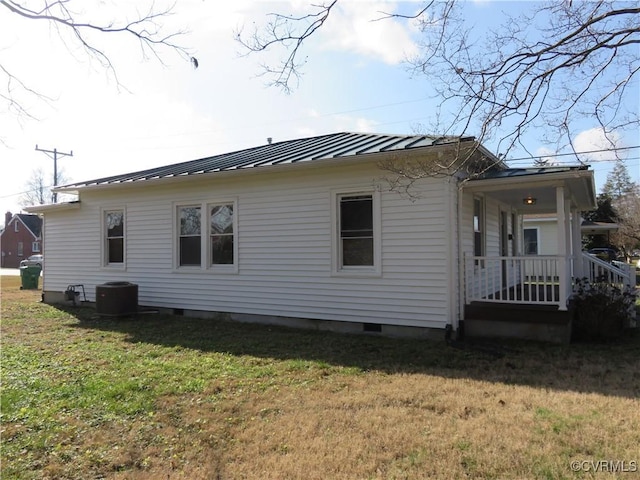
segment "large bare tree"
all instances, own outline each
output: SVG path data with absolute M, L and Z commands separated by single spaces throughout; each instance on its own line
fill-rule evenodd
M 25 191 L 21 196 L 19 201 L 22 206 L 43 205 L 47 203 L 55 203 L 54 196 L 52 192 L 53 185 L 65 184 L 69 179 L 61 168 L 56 173 L 56 177 L 52 183 L 46 179 L 45 174 L 42 168 L 38 168 L 33 170 L 29 179 L 25 185 Z
M 163 54 L 167 52 L 177 53 L 197 67 L 198 61 L 189 54 L 188 50 L 178 43 L 178 38 L 185 32 L 181 30 L 167 30 L 162 24 L 173 12 L 174 5 L 158 10 L 152 1 L 147 5 L 146 10 L 138 11 L 143 6 L 136 6 L 136 15 L 132 18 L 122 13 L 122 18 L 93 19 L 99 11 L 94 4 L 93 9 L 84 2 L 69 0 L 44 0 L 34 1 L 0 0 L 0 18 L 3 23 L 10 22 L 12 16 L 33 21 L 33 28 L 43 27 L 57 33 L 59 41 L 65 45 L 70 52 L 83 51 L 91 60 L 95 61 L 111 75 L 119 85 L 116 69 L 104 41 L 106 37 L 120 36 L 131 40 L 133 46 L 137 46 L 144 60 L 151 57 L 163 62 Z M 15 75 L 12 66 L 0 61 L 0 97 L 4 109 L 20 118 L 33 117 L 22 99 L 33 97 L 46 101 L 50 100 L 46 93 L 33 88 L 29 80 Z M 39 60 L 25 57 L 23 61 L 34 62 Z M 30 32 L 25 32 L 24 37 L 28 38 Z
M 371 21 L 404 20 L 415 22 L 422 33 L 420 54 L 408 60 L 414 72 L 424 75 L 436 91 L 440 102 L 439 113 L 430 118 L 428 127 L 433 133 L 464 136 L 473 135 L 481 142 L 491 141 L 494 150 L 505 156 L 517 145 L 531 154 L 522 142 L 524 134 L 534 130 L 546 132 L 543 139 L 559 151 L 572 145 L 578 130 L 577 122 L 588 118 L 602 130 L 615 148 L 615 131 L 640 127 L 637 94 L 640 66 L 640 7 L 637 2 L 557 0 L 521 3 L 523 12 L 515 17 L 505 17 L 500 27 L 493 30 L 469 23 L 461 0 L 433 0 L 423 4 L 410 14 L 371 12 Z M 282 61 L 276 65 L 266 65 L 263 70 L 273 84 L 287 91 L 294 87 L 307 60 L 303 50 L 305 45 L 337 12 L 340 0 L 311 5 L 307 14 L 296 16 L 272 13 L 263 25 L 248 31 L 237 31 L 237 37 L 248 53 L 283 48 Z M 464 166 L 459 157 L 455 165 Z

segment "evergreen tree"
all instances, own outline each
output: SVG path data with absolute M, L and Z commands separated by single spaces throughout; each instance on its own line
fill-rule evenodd
M 637 193 L 638 186 L 632 182 L 626 166 L 622 160 L 617 160 L 613 170 L 608 174 L 602 193 L 610 198 L 614 201 L 628 194 Z

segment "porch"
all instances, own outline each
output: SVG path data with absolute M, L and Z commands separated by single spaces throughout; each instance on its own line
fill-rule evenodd
M 510 169 L 493 171 L 467 183 L 463 189 L 463 198 L 473 197 L 472 238 L 461 248 L 460 260 L 461 319 L 464 331 L 469 335 L 522 337 L 553 341 L 568 341 L 570 334 L 570 319 L 567 302 L 572 292 L 574 279 L 585 277 L 592 279 L 606 271 L 613 277 L 612 266 L 604 262 L 598 265 L 582 254 L 581 212 L 595 208 L 595 189 L 593 174 L 587 167 L 563 167 Z M 556 227 L 551 240 L 553 251 L 548 255 L 542 255 L 528 244 L 524 237 L 523 216 L 548 214 L 555 218 Z M 465 231 L 467 224 L 460 224 L 460 230 Z
M 567 304 L 575 286 L 575 278 L 585 278 L 591 283 L 605 283 L 621 289 L 635 287 L 635 271 L 632 266 L 618 263 L 611 264 L 582 251 L 577 257 L 545 256 L 496 257 L 479 257 L 471 256 L 465 259 L 465 291 L 464 324 L 465 334 L 473 336 L 493 336 L 514 337 L 557 342 L 569 342 L 571 334 L 571 319 Z

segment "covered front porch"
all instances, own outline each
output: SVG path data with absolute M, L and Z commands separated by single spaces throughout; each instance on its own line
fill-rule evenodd
M 594 276 L 606 270 L 613 280 L 623 282 L 623 278 L 616 278 L 611 266 L 582 252 L 581 212 L 596 208 L 595 188 L 592 172 L 585 167 L 566 167 L 562 168 L 511 169 L 494 172 L 466 183 L 463 194 L 474 198 L 473 225 L 474 230 L 473 251 L 469 248 L 462 255 L 461 273 L 464 304 L 461 309 L 466 333 L 495 334 L 497 321 L 499 335 L 537 338 L 541 335 L 522 335 L 522 330 L 545 330 L 543 337 L 566 337 L 571 330 L 567 303 L 573 289 L 574 279 Z M 522 218 L 527 214 L 553 214 L 557 220 L 556 233 L 557 255 L 531 255 L 525 243 Z

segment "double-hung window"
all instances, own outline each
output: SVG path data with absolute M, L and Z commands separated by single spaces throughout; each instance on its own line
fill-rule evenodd
M 110 210 L 104 211 L 104 230 L 105 234 L 104 253 L 104 262 L 106 266 L 120 266 L 124 265 L 125 253 L 125 219 L 124 210 L 120 209 L 115 210 Z
M 125 260 L 126 255 L 125 250 L 125 238 L 126 234 L 125 221 L 125 212 L 123 208 L 112 208 L 107 210 L 102 210 L 102 265 L 106 267 L 115 267 L 124 268 Z
M 335 198 L 336 226 L 335 241 L 336 247 L 334 251 L 334 264 L 337 269 L 333 272 L 338 274 L 379 275 L 381 266 L 379 223 L 379 201 L 376 193 L 362 192 L 364 193 L 338 193 Z
M 234 217 L 234 209 L 233 204 L 223 204 L 210 206 L 210 239 L 211 265 L 231 265 L 235 264 Z
M 201 266 L 201 234 L 202 230 L 201 225 L 201 206 L 191 205 L 178 207 L 179 229 L 179 266 Z
M 177 267 L 195 267 L 223 272 L 237 272 L 237 242 L 236 238 L 237 226 L 235 202 L 231 202 L 207 203 L 177 206 L 178 230 Z

